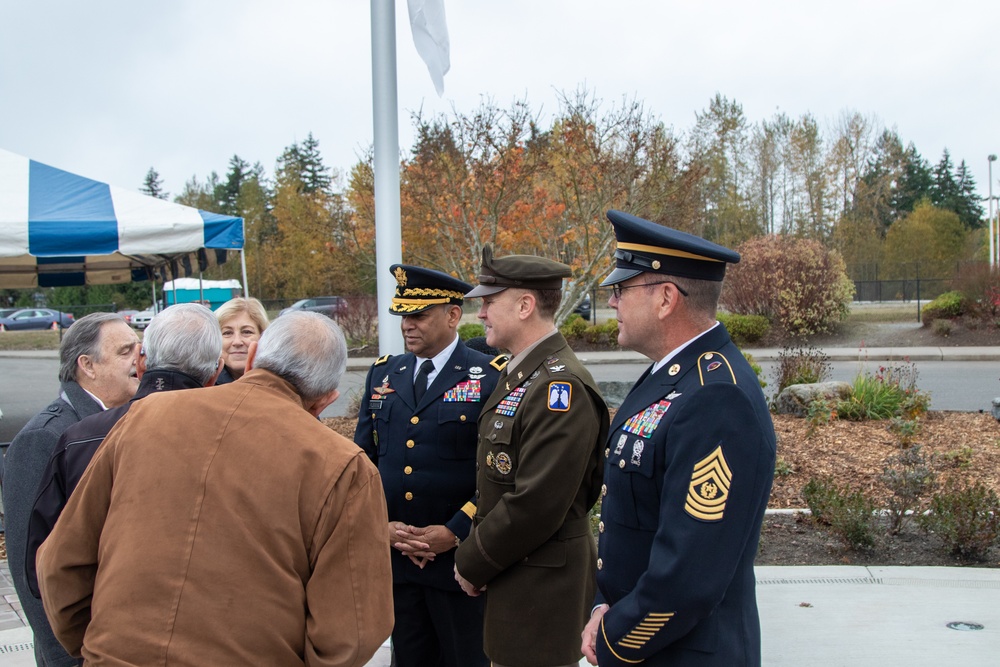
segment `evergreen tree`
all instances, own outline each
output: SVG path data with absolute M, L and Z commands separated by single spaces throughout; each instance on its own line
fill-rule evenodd
M 894 208 L 899 216 L 912 212 L 920 201 L 931 198 L 934 185 L 934 177 L 928 164 L 919 153 L 911 141 L 907 148 L 903 162 L 902 176 L 897 189 Z
M 958 195 L 953 209 L 958 215 L 964 226 L 968 229 L 977 229 L 984 226 L 984 211 L 976 187 L 974 178 L 967 168 L 964 159 L 959 165 L 956 171 L 955 178 L 958 188 Z
M 293 144 L 285 149 L 278 159 L 277 175 L 278 181 L 285 182 L 289 179 L 298 182 L 302 192 L 309 193 L 319 192 L 327 195 L 332 194 L 332 178 L 329 168 L 324 165 L 319 150 L 319 143 L 310 132 L 306 140 L 300 144 Z
M 143 186 L 139 190 L 144 194 L 161 199 L 168 199 L 168 194 L 163 189 L 162 184 L 162 180 L 156 170 L 151 166 L 145 177 Z
M 242 186 L 250 174 L 250 165 L 234 153 L 229 162 L 229 169 L 225 181 L 218 184 L 215 189 L 214 196 L 219 212 L 231 215 L 239 215 L 237 201 Z

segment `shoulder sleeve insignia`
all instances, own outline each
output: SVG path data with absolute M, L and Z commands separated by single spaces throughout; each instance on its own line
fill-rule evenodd
M 685 511 L 691 516 L 702 521 L 713 522 L 722 520 L 732 479 L 732 473 L 725 459 L 721 444 L 709 455 L 695 464 L 685 504 Z
M 376 366 L 384 364 L 391 358 L 391 355 L 387 354 L 379 358 L 375 361 L 373 365 Z
M 700 381 L 702 385 L 714 382 L 728 382 L 736 385 L 736 378 L 728 361 L 721 353 L 715 352 L 706 352 L 701 355 L 698 360 L 698 368 Z
M 499 354 L 489 363 L 492 367 L 499 371 L 503 370 L 509 361 L 509 357 L 503 354 Z
M 567 382 L 550 382 L 548 386 L 548 410 L 553 411 L 565 412 L 569 411 L 571 403 L 572 385 Z

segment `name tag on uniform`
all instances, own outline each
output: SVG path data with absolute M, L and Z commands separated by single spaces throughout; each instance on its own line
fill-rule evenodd
M 382 408 L 384 401 L 382 400 L 370 400 L 368 404 L 368 410 L 377 410 Z

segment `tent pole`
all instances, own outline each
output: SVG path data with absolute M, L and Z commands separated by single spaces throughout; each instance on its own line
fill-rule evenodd
M 240 256 L 242 273 L 243 285 L 243 296 L 248 299 L 250 295 L 248 287 L 247 270 L 244 248 L 239 248 Z
M 157 312 L 156 301 L 156 288 L 155 277 L 151 280 L 152 294 L 152 303 L 151 310 L 155 313 Z

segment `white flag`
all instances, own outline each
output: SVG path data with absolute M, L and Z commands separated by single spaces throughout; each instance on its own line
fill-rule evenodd
M 443 0 L 408 0 L 408 9 L 413 39 L 418 53 L 426 64 L 438 95 L 442 97 L 444 89 L 444 75 L 450 70 L 450 46 Z

